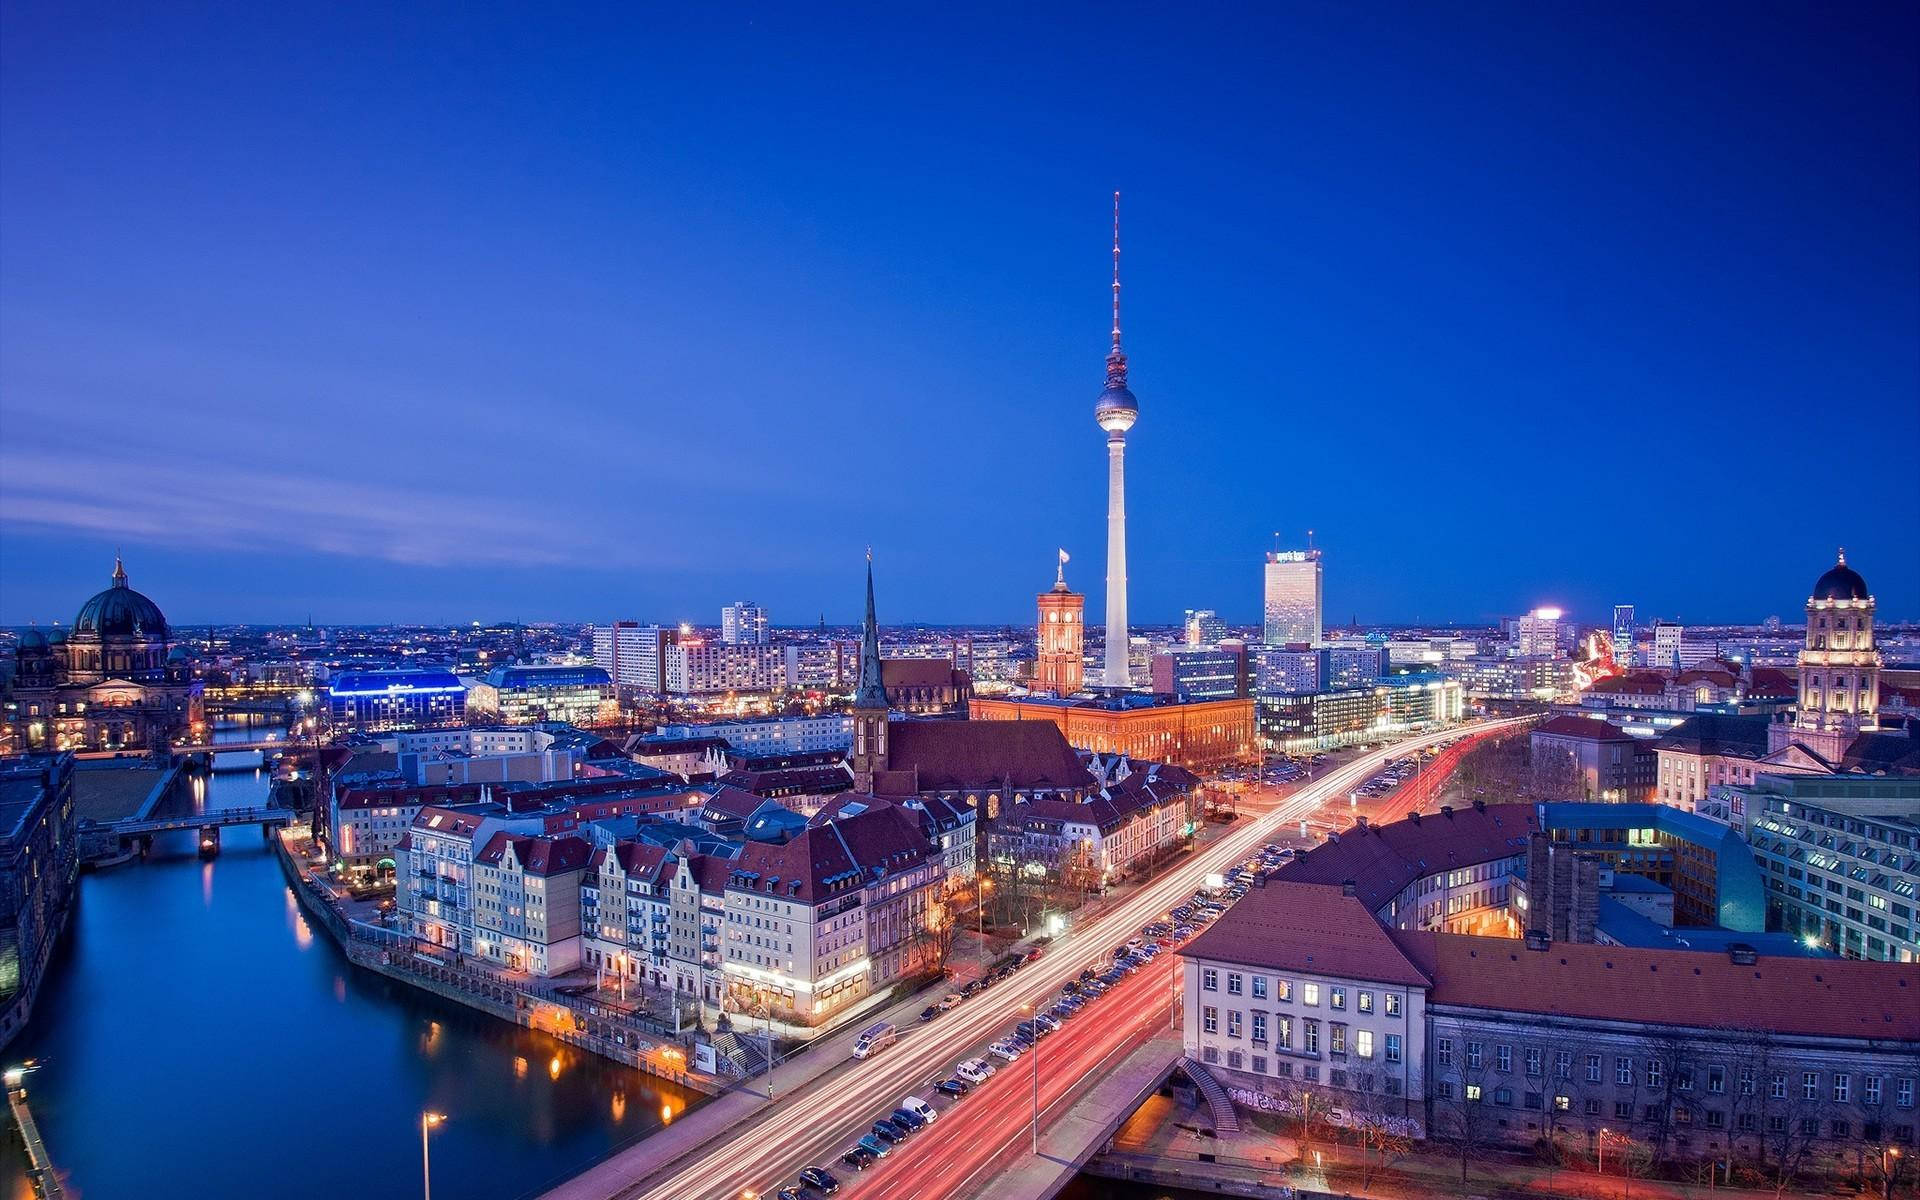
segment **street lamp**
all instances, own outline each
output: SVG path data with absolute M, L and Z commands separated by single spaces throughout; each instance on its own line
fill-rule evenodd
M 448 1118 L 443 1114 L 426 1110 L 421 1116 L 421 1133 L 423 1184 L 423 1200 L 431 1200 L 429 1134 L 432 1129 L 445 1122 Z
M 1604 1156 L 1605 1142 L 1610 1130 L 1606 1127 L 1602 1127 L 1599 1132 L 1598 1145 L 1598 1153 L 1596 1173 L 1604 1176 Z
M 1883 1146 L 1881 1150 L 1881 1168 L 1883 1180 L 1883 1200 L 1890 1200 L 1893 1193 L 1894 1172 L 1898 1170 L 1898 1162 L 1901 1152 L 1899 1147 Z M 1889 1169 L 1889 1159 L 1893 1161 Z

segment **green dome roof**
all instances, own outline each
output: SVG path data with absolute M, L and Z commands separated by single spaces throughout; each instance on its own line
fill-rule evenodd
M 168 631 L 163 613 L 151 599 L 129 587 L 123 566 L 117 559 L 111 586 L 90 598 L 80 609 L 71 628 L 74 634 L 94 634 L 104 637 L 131 636 L 149 640 L 165 640 Z

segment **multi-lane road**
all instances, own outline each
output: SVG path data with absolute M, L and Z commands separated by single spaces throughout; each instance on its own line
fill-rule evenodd
M 929 1095 L 931 1083 L 1008 1031 L 1025 1010 L 1049 1005 L 1064 984 L 1088 966 L 1111 963 L 1111 948 L 1188 896 L 1211 874 L 1224 872 L 1281 831 L 1376 773 L 1384 762 L 1412 750 L 1508 722 L 1486 722 L 1405 741 L 1363 754 L 1302 787 L 1275 807 L 1244 822 L 1053 942 L 1043 958 L 929 1023 L 903 1030 L 898 1042 L 878 1056 L 837 1069 L 670 1167 L 619 1193 L 619 1200 L 727 1200 L 751 1193 L 770 1196 L 808 1165 L 825 1166 L 844 1181 L 843 1195 L 889 1197 L 959 1195 L 968 1191 L 965 1181 L 1027 1135 L 1030 1101 L 1014 1079 L 1026 1081 L 1032 1064 L 1023 1056 L 872 1168 L 856 1174 L 838 1159 L 878 1117 L 891 1112 L 908 1094 Z M 1058 1104 L 1108 1060 L 1168 1017 L 1175 957 L 1168 954 L 1136 973 L 1039 1046 L 1043 1104 Z

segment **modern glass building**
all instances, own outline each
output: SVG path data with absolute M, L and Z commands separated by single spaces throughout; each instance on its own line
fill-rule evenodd
M 1316 550 L 1301 551 L 1276 551 L 1267 555 L 1264 571 L 1264 641 L 1271 645 L 1303 644 L 1313 646 L 1322 642 L 1322 569 L 1320 552 Z
M 614 688 L 610 674 L 598 666 L 507 666 L 495 668 L 471 689 L 469 700 L 473 708 L 495 714 L 503 723 L 516 724 L 556 721 L 579 725 L 591 725 L 609 721 L 618 714 Z
M 396 669 L 345 672 L 334 678 L 326 692 L 330 723 L 335 730 L 387 731 L 392 729 L 458 725 L 464 720 L 468 688 L 451 672 L 440 670 Z

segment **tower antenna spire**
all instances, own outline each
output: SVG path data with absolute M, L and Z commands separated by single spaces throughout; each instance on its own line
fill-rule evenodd
M 1112 293 L 1113 320 L 1112 337 L 1114 351 L 1119 353 L 1121 346 L 1120 214 L 1120 193 L 1116 190 L 1113 196 Z

